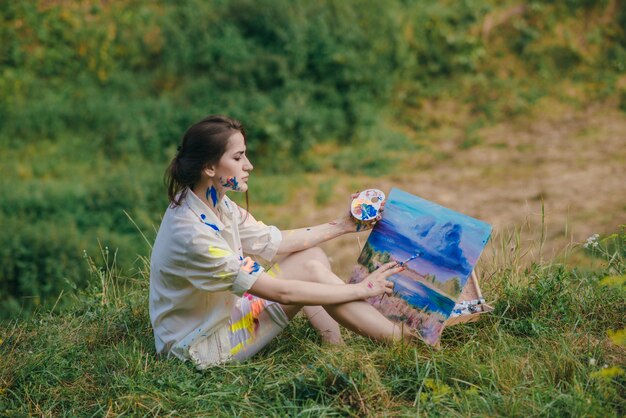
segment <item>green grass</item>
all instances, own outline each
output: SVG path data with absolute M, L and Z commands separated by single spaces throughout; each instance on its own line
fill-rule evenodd
M 78 295 L 71 311 L 41 311 L 29 319 L 0 324 L 0 416 L 86 416 L 252 416 L 387 415 L 472 416 L 623 416 L 626 411 L 624 375 L 612 377 L 602 375 L 603 366 L 623 366 L 626 359 L 625 349 L 611 342 L 606 331 L 625 328 L 626 288 L 603 286 L 602 277 L 625 274 L 625 233 L 601 239 L 600 246 L 592 250 L 577 249 L 577 256 L 589 260 L 586 268 L 571 269 L 564 264 L 542 262 L 524 267 L 516 256 L 495 268 L 484 267 L 483 290 L 488 300 L 495 301 L 495 311 L 478 322 L 450 327 L 444 331 L 441 350 L 435 351 L 425 345 L 379 344 L 346 332 L 346 347 L 324 346 L 302 317 L 293 321 L 286 331 L 251 361 L 217 367 L 200 373 L 188 363 L 156 358 L 147 309 L 148 287 L 146 260 L 132 278 L 120 274 L 111 260 L 91 261 L 91 286 Z

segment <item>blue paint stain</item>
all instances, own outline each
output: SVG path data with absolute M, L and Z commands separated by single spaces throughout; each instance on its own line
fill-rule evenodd
M 251 273 L 254 273 L 259 271 L 260 267 L 260 266 L 257 262 L 253 262 L 253 267 L 252 265 Z
M 222 186 L 225 187 L 229 188 L 233 190 L 237 190 L 239 189 L 239 185 L 237 179 L 236 181 L 236 177 L 229 177 L 231 178 L 227 178 L 226 181 L 223 181 L 222 179 Z
M 218 196 L 217 191 L 214 186 L 212 186 L 208 189 L 207 189 L 205 197 L 208 202 L 210 196 L 210 201 L 212 202 L 213 206 L 216 206 L 218 201 Z
M 210 227 L 216 231 L 218 232 L 220 231 L 218 227 L 216 225 L 205 221 L 206 217 L 206 215 L 205 214 L 201 214 L 200 216 L 204 224 Z

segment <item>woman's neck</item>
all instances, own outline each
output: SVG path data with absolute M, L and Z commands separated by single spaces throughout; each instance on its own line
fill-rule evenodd
M 223 199 L 225 195 L 222 188 L 212 182 L 209 182 L 202 185 L 197 186 L 192 189 L 195 194 L 210 208 L 218 215 L 218 207 L 220 203 Z

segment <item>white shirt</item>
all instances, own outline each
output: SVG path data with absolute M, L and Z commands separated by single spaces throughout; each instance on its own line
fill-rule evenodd
M 163 218 L 152 250 L 150 276 L 150 316 L 154 332 L 157 353 L 173 355 L 184 360 L 189 358 L 189 348 L 203 339 L 208 339 L 212 350 L 212 359 L 216 364 L 230 359 L 230 347 L 228 327 L 232 307 L 238 298 L 251 287 L 264 269 L 250 258 L 243 259 L 244 255 L 257 255 L 270 262 L 275 256 L 282 238 L 279 229 L 256 221 L 253 217 L 225 196 L 218 204 L 219 217 L 188 188 L 180 206 L 168 207 Z

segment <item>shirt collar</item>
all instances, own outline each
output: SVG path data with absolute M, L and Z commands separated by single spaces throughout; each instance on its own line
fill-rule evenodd
M 200 222 L 207 224 L 214 224 L 220 231 L 224 230 L 225 226 L 224 224 L 214 212 L 189 188 L 187 190 L 185 200 L 186 203 L 190 209 L 197 217 Z M 218 210 L 222 213 L 228 212 L 228 210 L 225 206 L 225 196 L 218 204 Z

